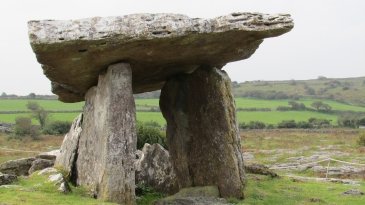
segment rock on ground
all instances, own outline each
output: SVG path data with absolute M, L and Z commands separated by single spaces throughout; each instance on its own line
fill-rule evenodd
M 7 161 L 0 165 L 0 172 L 4 173 L 5 174 L 17 175 L 18 176 L 25 175 L 25 176 L 29 174 L 29 169 L 30 169 L 35 158 L 22 158 L 24 159 L 13 160 Z
M 343 192 L 343 195 L 355 195 L 353 196 L 359 195 L 357 196 L 361 195 L 364 195 L 365 193 L 359 190 L 355 189 L 353 189 Z
M 0 186 L 5 185 L 7 185 L 12 183 L 17 180 L 17 176 L 15 175 L 8 174 L 4 174 L 0 172 Z
M 54 165 L 54 161 L 53 160 L 41 159 L 35 159 L 32 163 L 32 164 L 28 172 L 30 173 L 28 174 L 31 174 L 36 171 L 46 169 L 44 168 L 52 167 Z
M 149 145 L 151 144 L 146 143 L 143 148 L 139 153 L 139 157 L 135 163 L 136 167 L 136 184 L 141 184 L 146 185 L 161 193 L 172 194 L 177 192 L 176 177 L 169 159 L 169 152 L 162 147 L 161 145 L 157 144 Z
M 242 198 L 245 181 L 243 162 L 240 139 L 236 117 L 236 111 L 233 96 L 231 90 L 231 81 L 225 72 L 216 68 L 207 66 L 202 66 L 194 72 L 190 74 L 182 74 L 168 80 L 161 91 L 160 102 L 160 107 L 164 117 L 167 122 L 167 140 L 172 164 L 176 175 L 179 188 L 195 186 L 203 186 L 214 185 L 218 186 L 222 197 L 231 197 Z
M 54 162 L 56 159 L 60 154 L 60 150 L 58 148 L 57 150 L 53 150 L 48 152 L 41 153 L 36 156 L 36 158 L 41 159 L 52 160 Z
M 81 114 L 76 118 L 75 118 L 68 133 L 65 136 L 62 144 L 60 150 L 60 152 L 56 159 L 55 164 L 56 167 L 60 167 L 64 170 L 67 177 L 70 177 L 70 179 L 75 181 L 76 177 L 74 171 L 75 173 L 75 166 L 77 158 L 78 152 L 79 140 L 82 130 L 81 124 L 82 125 L 83 114 Z
M 219 192 L 218 187 L 214 186 L 207 186 L 205 187 L 194 187 L 181 189 L 179 192 L 174 195 L 167 197 L 156 202 L 155 205 L 227 205 L 229 204 L 225 199 L 221 198 Z
M 255 13 L 237 12 L 227 15 L 210 19 L 191 18 L 180 14 L 135 14 L 104 18 L 98 17 L 83 19 L 60 21 L 51 20 L 35 21 L 28 21 L 29 37 L 32 48 L 45 74 L 52 82 L 52 91 L 59 96 L 60 100 L 66 102 L 83 101 L 87 90 L 97 84 L 98 75 L 104 71 L 110 65 L 116 62 L 127 62 L 131 64 L 133 75 L 133 93 L 139 93 L 161 89 L 165 81 L 179 73 L 189 73 L 195 70 L 200 65 L 208 65 L 221 67 L 227 63 L 248 58 L 252 55 L 265 38 L 278 36 L 291 30 L 294 25 L 290 15 L 282 14 L 274 15 Z
M 244 165 L 244 170 L 245 168 L 246 173 L 250 173 L 255 174 L 265 175 L 273 177 L 278 177 L 280 176 L 276 173 L 270 170 L 267 166 L 260 164 L 251 164 L 249 165 Z

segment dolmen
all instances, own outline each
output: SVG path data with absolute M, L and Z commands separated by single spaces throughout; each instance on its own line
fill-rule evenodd
M 83 112 L 75 121 L 70 131 L 65 138 L 55 165 L 66 170 L 71 180 L 77 185 L 86 187 L 93 192 L 96 198 L 122 204 L 135 204 L 135 169 L 134 165 L 137 139 L 136 132 L 136 112 L 133 94 L 157 90 L 161 89 L 160 106 L 163 115 L 167 122 L 167 139 L 170 155 L 170 160 L 175 173 L 178 190 L 191 187 L 215 186 L 223 198 L 235 197 L 244 198 L 245 176 L 235 106 L 230 79 L 223 68 L 227 63 L 249 58 L 266 38 L 279 36 L 291 30 L 294 25 L 290 15 L 284 14 L 273 15 L 257 13 L 236 12 L 228 15 L 210 19 L 191 18 L 178 14 L 136 14 L 113 17 L 100 17 L 72 20 L 45 20 L 28 22 L 30 43 L 38 61 L 42 66 L 44 73 L 51 81 L 53 91 L 62 102 L 76 102 L 85 101 Z

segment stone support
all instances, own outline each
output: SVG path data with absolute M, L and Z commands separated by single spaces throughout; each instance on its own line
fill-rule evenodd
M 78 155 L 75 169 L 77 184 L 88 187 L 94 193 L 95 197 L 105 200 L 127 205 L 131 204 L 135 204 L 135 172 L 133 164 L 135 160 L 136 145 L 137 141 L 135 127 L 135 105 L 132 90 L 132 72 L 129 64 L 120 63 L 109 66 L 105 74 L 99 74 L 98 85 L 89 89 L 85 98 L 86 102 L 84 110 L 81 135 L 79 140 L 78 151 Z
M 216 68 L 206 66 L 202 66 L 191 74 L 180 74 L 168 80 L 161 91 L 160 106 L 163 115 L 167 121 L 167 138 L 172 164 L 176 173 L 179 188 L 195 186 L 208 186 L 213 185 L 218 186 L 221 197 L 233 197 L 242 198 L 245 181 L 241 148 L 240 139 L 236 118 L 236 113 L 234 99 L 231 90 L 231 81 L 225 72 Z

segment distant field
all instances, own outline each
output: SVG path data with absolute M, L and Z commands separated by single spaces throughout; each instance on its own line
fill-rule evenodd
M 265 100 L 261 99 L 243 98 L 237 98 L 235 99 L 236 103 L 236 107 L 239 108 L 270 108 L 274 110 L 279 106 L 288 106 L 288 102 L 292 100 Z M 306 107 L 311 107 L 311 104 L 315 101 L 321 101 L 324 103 L 329 104 L 332 108 L 333 110 L 346 111 L 365 112 L 365 107 L 356 106 L 352 105 L 345 104 L 329 100 L 307 99 L 302 99 L 297 101 L 297 102 L 304 103 Z
M 321 118 L 331 120 L 332 124 L 337 124 L 337 115 L 306 111 L 295 111 L 279 112 L 275 110 L 279 106 L 288 106 L 288 100 L 266 100 L 247 98 L 236 98 L 236 108 L 270 108 L 272 112 L 253 112 L 239 111 L 237 114 L 239 122 L 260 121 L 270 124 L 276 124 L 284 120 L 307 121 L 310 117 Z M 65 103 L 55 100 L 30 100 L 38 103 L 47 110 L 60 111 L 62 113 L 51 113 L 51 120 L 71 121 L 80 113 L 78 112 L 65 113 L 61 111 L 74 111 L 81 110 L 85 102 L 75 103 Z M 162 125 L 166 124 L 165 120 L 160 112 L 147 112 L 148 110 L 160 107 L 159 106 L 159 99 L 136 99 L 137 113 L 137 120 L 144 122 L 149 121 L 155 121 Z M 4 100 L 0 100 L 0 111 L 27 111 L 26 105 L 29 100 Z M 365 107 L 349 105 L 329 100 L 321 100 L 321 101 L 330 105 L 333 110 L 346 111 L 365 112 Z M 0 114 L 0 122 L 14 123 L 17 116 L 30 116 L 30 113 L 19 113 L 17 114 Z M 304 99 L 297 101 L 304 103 L 308 108 L 312 102 L 316 101 L 316 99 Z
M 162 125 L 166 124 L 161 112 L 137 112 L 137 120 L 142 122 L 155 121 Z M 52 113 L 51 116 L 51 120 L 69 121 L 73 121 L 79 113 Z M 25 116 L 26 117 L 31 115 L 26 113 L 24 114 L 0 114 L 0 122 L 10 123 L 14 123 L 16 118 L 21 116 Z M 38 123 L 34 120 L 33 121 L 35 124 Z
M 237 112 L 237 117 L 239 122 L 260 121 L 261 121 L 268 124 L 276 124 L 284 120 L 306 121 L 311 117 L 325 119 L 331 120 L 332 125 L 337 123 L 337 116 L 335 115 L 326 114 L 322 113 L 305 111 L 291 111 L 283 112 L 273 111 L 271 112 Z
M 82 110 L 82 108 L 84 104 L 84 102 L 74 103 L 64 103 L 57 100 L 29 100 L 23 99 L 19 100 L 7 99 L 1 99 L 0 102 L 0 111 L 27 111 L 26 105 L 28 101 L 32 102 L 36 102 L 45 109 L 48 110 L 66 111 L 67 110 Z

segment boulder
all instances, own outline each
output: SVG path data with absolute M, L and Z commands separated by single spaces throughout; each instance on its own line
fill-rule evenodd
M 6 133 L 11 133 L 12 131 L 12 126 L 14 125 L 6 123 L 1 123 L 0 121 L 0 134 L 1 132 Z
M 80 114 L 79 116 L 75 118 L 68 133 L 65 136 L 58 155 L 56 158 L 55 165 L 56 167 L 60 167 L 64 170 L 67 177 L 70 177 L 70 179 L 75 181 L 75 173 L 71 173 L 75 171 L 75 166 L 78 152 L 78 148 L 79 140 L 82 130 L 81 124 L 82 125 L 83 114 Z
M 365 193 L 357 189 L 353 189 L 343 192 L 343 195 L 347 195 L 358 196 L 364 195 Z
M 201 65 L 207 65 L 221 67 L 229 62 L 245 59 L 251 56 L 262 42 L 264 38 L 275 37 L 290 31 L 294 25 L 290 15 L 284 14 L 273 15 L 256 13 L 238 12 L 210 19 L 191 18 L 180 14 L 133 14 L 129 15 L 103 18 L 99 17 L 73 20 L 52 20 L 32 21 L 28 22 L 29 37 L 32 48 L 45 74 L 52 82 L 52 91 L 59 96 L 60 101 L 71 102 L 83 101 L 86 93 L 91 87 L 97 85 L 99 74 L 106 70 L 108 66 L 117 62 L 127 62 L 131 64 L 133 75 L 133 93 L 139 93 L 161 89 L 165 81 L 178 73 L 190 73 Z
M 174 195 L 167 197 L 156 202 L 155 205 L 213 205 L 211 204 L 218 205 L 229 205 L 229 204 L 225 199 L 221 198 L 219 192 L 218 187 L 214 186 L 206 186 L 204 187 L 198 187 L 184 188 Z
M 266 166 L 261 164 L 251 164 L 249 165 L 244 165 L 244 170 L 245 168 L 246 173 L 250 173 L 254 174 L 265 175 L 275 178 L 280 176 L 276 173 L 270 170 L 269 167 Z
M 8 174 L 4 174 L 0 172 L 0 186 L 5 185 L 7 185 L 12 183 L 17 180 L 17 176 L 15 175 Z
M 60 150 L 58 148 L 57 150 L 53 150 L 48 152 L 41 153 L 36 156 L 36 158 L 41 159 L 52 160 L 54 162 L 56 159 L 60 154 Z
M 25 175 L 24 176 L 28 175 L 30 169 L 35 158 L 22 158 L 24 159 L 13 160 L 7 161 L 0 165 L 0 172 L 4 173 L 5 174 L 9 174 L 19 176 Z
M 134 166 L 137 143 L 137 139 L 135 125 L 135 105 L 132 90 L 132 74 L 129 64 L 120 63 L 109 66 L 105 74 L 99 76 L 98 86 L 90 89 L 87 94 L 83 117 L 82 130 L 78 145 L 76 166 L 74 171 L 77 185 L 87 186 L 95 197 L 104 200 L 127 205 L 134 204 L 135 198 L 135 170 Z
M 53 160 L 41 159 L 35 159 L 32 163 L 32 165 L 29 170 L 29 174 L 31 174 L 36 171 L 46 169 L 44 168 L 52 167 L 54 165 L 54 161 Z
M 231 90 L 231 81 L 225 72 L 214 67 L 206 66 L 201 66 L 197 70 L 190 74 L 182 74 L 168 80 L 161 91 L 160 102 L 160 107 L 163 115 L 167 122 L 167 139 L 171 160 L 177 179 L 179 189 L 186 187 L 197 186 L 206 186 L 213 185 L 218 186 L 221 196 L 225 198 L 231 197 L 242 198 L 245 184 L 245 179 L 242 153 L 234 100 Z
M 143 148 L 141 152 L 139 152 L 139 156 L 135 164 L 136 166 L 136 184 L 141 184 L 146 185 L 161 193 L 170 194 L 176 193 L 177 191 L 176 177 L 169 159 L 169 152 L 160 145 L 156 144 L 151 145 L 146 143 Z

